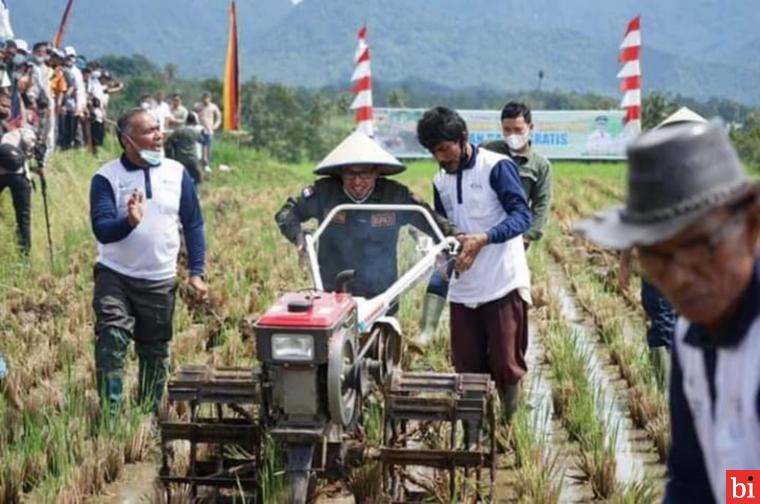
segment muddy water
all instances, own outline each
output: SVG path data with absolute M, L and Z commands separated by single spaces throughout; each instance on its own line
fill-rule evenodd
M 600 392 L 602 422 L 606 424 L 608 431 L 617 431 L 615 441 L 617 468 L 616 477 L 619 482 L 630 483 L 641 481 L 644 476 L 644 466 L 651 460 L 634 447 L 635 441 L 629 433 L 630 429 L 626 408 L 617 397 L 615 385 L 616 377 L 606 369 L 592 331 L 584 324 L 574 299 L 558 266 L 552 274 L 555 294 L 560 303 L 562 315 L 575 333 L 580 351 L 587 355 L 587 365 L 588 375 L 594 389 Z
M 563 474 L 560 502 L 569 503 L 584 502 L 587 498 L 588 491 L 578 479 L 579 473 L 574 467 L 572 458 L 568 452 L 570 448 L 567 444 L 561 426 L 556 422 L 550 421 L 554 416 L 551 394 L 551 384 L 547 378 L 550 372 L 547 366 L 543 363 L 545 352 L 543 343 L 537 335 L 535 330 L 536 324 L 531 320 L 529 339 L 530 343 L 526 356 L 526 360 L 529 370 L 527 387 L 528 401 L 532 409 L 532 422 L 536 430 L 535 435 L 540 444 L 547 444 L 558 453 L 561 467 L 560 473 Z

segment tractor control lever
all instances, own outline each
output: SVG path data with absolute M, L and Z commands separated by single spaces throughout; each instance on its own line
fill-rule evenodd
M 348 284 L 355 279 L 356 275 L 356 271 L 352 269 L 342 271 L 337 275 L 336 280 L 336 293 L 345 293 L 349 292 L 347 288 Z

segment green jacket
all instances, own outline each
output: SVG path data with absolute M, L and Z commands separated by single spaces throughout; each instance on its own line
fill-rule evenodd
M 200 140 L 200 133 L 192 128 L 184 126 L 174 131 L 167 139 L 164 146 L 167 157 L 175 160 L 185 165 L 199 162 L 197 155 L 196 145 Z
M 527 196 L 532 215 L 531 229 L 523 236 L 530 241 L 540 240 L 549 217 L 552 194 L 551 183 L 551 164 L 547 159 L 530 148 L 526 156 L 511 153 L 504 140 L 495 140 L 480 146 L 488 150 L 509 156 L 518 164 L 521 181 Z
M 350 285 L 350 290 L 355 296 L 372 297 L 386 290 L 397 278 L 397 245 L 400 229 L 405 225 L 410 224 L 429 235 L 433 232 L 422 215 L 415 212 L 374 211 L 370 212 L 347 212 L 336 215 L 319 240 L 318 257 L 323 284 L 327 291 L 335 290 L 335 276 L 343 270 L 352 269 L 356 271 L 356 278 Z M 314 218 L 321 222 L 333 207 L 354 202 L 343 191 L 342 181 L 337 177 L 326 177 L 317 180 L 314 185 L 306 187 L 299 196 L 289 199 L 275 215 L 275 219 L 283 235 L 294 244 L 302 229 L 300 224 Z M 369 204 L 411 204 L 421 206 L 428 210 L 446 237 L 456 234 L 456 228 L 432 210 L 428 205 L 405 186 L 387 178 L 378 178 L 373 192 L 364 203 Z

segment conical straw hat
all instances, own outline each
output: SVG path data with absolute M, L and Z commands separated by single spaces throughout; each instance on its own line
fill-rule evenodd
M 319 175 L 338 175 L 343 167 L 359 165 L 377 167 L 381 175 L 393 175 L 403 171 L 407 168 L 397 159 L 381 147 L 373 140 L 363 132 L 356 131 L 347 137 L 318 164 L 313 173 Z
M 659 128 L 670 125 L 691 122 L 695 122 L 706 123 L 707 121 L 705 118 L 685 106 L 679 109 L 664 120 L 656 127 Z

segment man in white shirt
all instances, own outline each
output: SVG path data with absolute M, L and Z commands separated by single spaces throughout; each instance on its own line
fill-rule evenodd
M 436 107 L 425 112 L 417 126 L 418 141 L 430 151 L 441 168 L 434 180 L 435 210 L 466 234 L 456 261 L 456 275 L 451 281 L 449 293 L 452 359 L 457 373 L 491 373 L 502 400 L 505 421 L 509 422 L 516 407 L 519 382 L 527 371 L 525 356 L 528 344 L 528 306 L 530 302 L 530 278 L 522 236 L 531 226 L 531 213 L 516 164 L 507 156 L 478 148 L 468 142 L 466 122 L 454 111 L 443 107 Z
M 202 137 L 203 152 L 202 161 L 207 172 L 211 170 L 212 154 L 212 141 L 214 132 L 221 126 L 222 120 L 221 112 L 217 105 L 212 102 L 210 93 L 206 92 L 202 96 L 202 102 L 196 105 L 196 111 L 198 115 L 200 123 L 204 130 Z
M 172 112 L 170 106 L 165 100 L 165 95 L 163 91 L 158 91 L 155 96 L 155 106 L 154 113 L 159 123 L 159 126 L 162 133 L 169 127 L 169 120 L 172 116 Z

